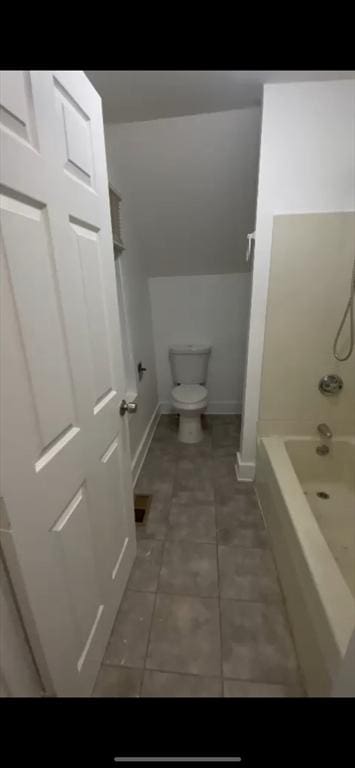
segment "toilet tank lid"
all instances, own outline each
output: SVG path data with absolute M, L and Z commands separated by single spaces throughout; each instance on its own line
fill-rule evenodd
M 191 344 L 187 345 L 174 345 L 170 347 L 169 352 L 173 354 L 175 353 L 182 354 L 205 354 L 210 353 L 211 347 L 207 345 L 200 345 Z

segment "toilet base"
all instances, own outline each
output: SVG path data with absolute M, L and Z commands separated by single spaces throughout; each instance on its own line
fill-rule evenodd
M 203 438 L 203 434 L 201 422 L 201 413 L 185 414 L 180 413 L 178 436 L 178 440 L 183 443 L 192 444 L 201 442 Z

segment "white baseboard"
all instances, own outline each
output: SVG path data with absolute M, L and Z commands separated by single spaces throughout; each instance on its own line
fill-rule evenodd
M 242 414 L 242 402 L 238 401 L 212 401 L 208 403 L 207 409 L 207 413 L 212 415 L 229 414 Z M 161 413 L 166 414 L 174 412 L 172 405 L 170 401 L 163 401 L 160 403 Z
M 160 404 L 158 403 L 145 431 L 134 457 L 131 467 L 132 471 L 132 483 L 134 487 L 146 456 L 159 420 L 160 414 Z
M 235 468 L 238 481 L 253 482 L 255 475 L 255 462 L 245 462 L 241 460 L 240 452 L 237 450 L 236 459 L 236 463 Z
M 212 401 L 208 403 L 207 409 L 207 413 L 219 415 L 222 414 L 242 414 L 242 402 L 238 401 Z

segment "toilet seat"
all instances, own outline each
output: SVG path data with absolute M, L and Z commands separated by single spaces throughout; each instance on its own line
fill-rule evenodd
M 173 402 L 177 409 L 188 410 L 196 410 L 207 406 L 208 394 L 206 387 L 199 385 L 180 385 L 174 387 L 172 390 L 172 396 Z

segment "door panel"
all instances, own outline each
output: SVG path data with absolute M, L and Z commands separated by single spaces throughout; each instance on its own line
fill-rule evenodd
M 112 392 L 112 377 L 110 364 L 104 299 L 101 270 L 101 258 L 99 233 L 92 230 L 87 227 L 79 226 L 72 223 L 79 255 L 83 282 L 88 327 L 89 331 L 95 402 L 94 408 L 99 406 L 108 393 Z
M 107 495 L 107 507 L 105 517 L 105 546 L 103 554 L 105 553 L 108 570 L 108 577 L 115 580 L 117 564 L 124 548 L 128 537 L 128 529 L 119 525 L 115 507 L 114 500 L 118 498 L 121 507 L 124 503 L 124 495 L 117 468 L 119 464 L 119 453 L 122 449 L 119 444 L 119 438 L 115 438 L 101 458 L 101 464 L 102 482 L 110 491 Z
M 17 571 L 18 597 L 28 618 L 38 664 L 50 690 L 59 695 L 89 695 L 136 551 L 127 422 L 119 416 L 119 404 L 126 392 L 118 314 L 108 200 L 108 187 L 101 107 L 98 95 L 82 72 L 2 72 L 1 79 L 0 141 L 5 160 L 1 168 L 1 443 L 0 485 L 8 523 L 0 533 L 4 548 Z
M 0 119 L 3 126 L 13 133 L 33 146 L 37 145 L 36 135 L 34 122 L 32 89 L 31 86 L 30 73 L 25 71 L 10 71 L 5 73 L 1 83 L 1 92 Z
M 2 231 L 5 249 L 11 254 L 8 264 L 20 330 L 26 352 L 26 360 L 31 379 L 40 432 L 42 450 L 66 429 L 74 424 L 75 420 L 68 361 L 60 313 L 60 307 L 53 264 L 47 213 L 45 208 L 40 208 L 32 200 L 32 204 L 21 202 L 10 196 L 2 195 L 0 199 Z M 55 350 L 55 355 L 48 355 L 48 350 Z
M 68 592 L 71 598 L 73 612 L 81 641 L 80 646 L 84 647 L 95 619 L 100 602 L 96 580 L 95 565 L 95 559 L 92 542 L 85 485 L 83 485 L 66 507 L 52 528 L 54 546 L 57 550 L 56 555 L 61 561 L 60 566 L 65 574 L 68 582 Z
M 64 139 L 64 143 L 62 143 L 64 160 L 63 165 L 67 172 L 74 178 L 82 181 L 89 186 L 93 188 L 93 176 L 94 162 L 90 118 L 76 101 L 58 80 L 54 78 L 57 101 L 57 105 L 60 117 L 61 128 Z

